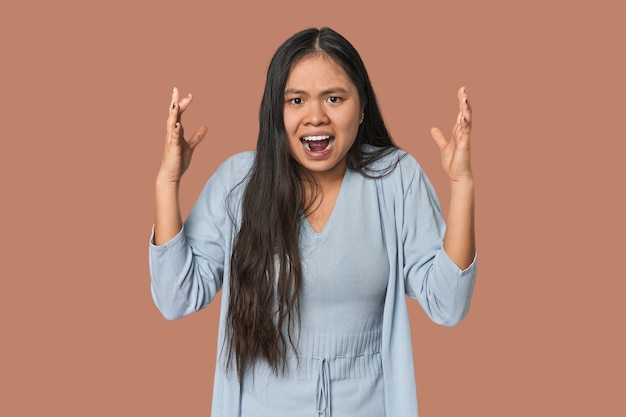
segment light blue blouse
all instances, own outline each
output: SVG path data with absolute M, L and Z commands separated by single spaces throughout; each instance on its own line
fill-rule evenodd
M 304 273 L 303 288 L 300 296 L 301 326 L 297 339 L 298 352 L 289 358 L 286 374 L 275 376 L 264 364 L 256 367 L 254 377 L 247 373 L 242 391 L 242 415 L 252 417 L 291 417 L 295 415 L 344 417 L 361 416 L 384 416 L 384 398 L 381 357 L 380 353 L 384 302 L 389 272 L 389 263 L 385 251 L 382 226 L 377 206 L 367 203 L 376 201 L 376 189 L 373 182 L 347 169 L 334 209 L 323 230 L 317 234 L 311 227 L 307 220 L 303 217 L 300 244 Z M 346 198 L 355 195 L 360 198 Z
M 388 175 L 372 179 L 350 170 L 346 172 L 335 208 L 322 232 L 316 234 L 304 218 L 300 242 L 305 276 L 301 299 L 302 325 L 298 339 L 298 357 L 290 357 L 286 374 L 276 377 L 262 362 L 239 383 L 235 373 L 225 366 L 225 319 L 228 303 L 222 302 L 212 409 L 212 416 L 276 417 L 285 416 L 332 416 L 417 417 L 417 408 L 410 333 L 405 295 L 417 299 L 433 321 L 448 326 L 457 324 L 468 312 L 476 271 L 476 262 L 462 272 L 441 249 L 445 228 L 438 200 L 428 179 L 412 157 L 398 150 L 371 167 L 380 170 L 398 163 Z M 247 176 L 255 154 L 249 152 L 233 156 L 222 164 L 206 185 L 180 233 L 163 246 L 149 245 L 153 300 L 167 319 L 179 318 L 205 307 L 221 288 L 228 298 L 229 262 L 239 214 L 243 185 L 235 187 Z

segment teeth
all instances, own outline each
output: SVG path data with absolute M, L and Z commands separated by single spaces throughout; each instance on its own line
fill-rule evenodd
M 311 136 L 303 137 L 302 139 L 306 141 L 314 141 L 329 140 L 331 136 L 327 136 L 323 135 L 325 136 Z
M 329 143 L 328 144 L 324 150 L 327 150 L 332 148 L 334 144 L 334 138 L 333 138 L 329 136 L 313 136 L 315 137 L 311 137 L 303 138 L 302 143 L 305 149 L 309 150 L 307 151 L 312 151 L 309 144 L 310 142 L 328 139 Z M 311 139 L 313 138 L 318 138 L 316 139 Z

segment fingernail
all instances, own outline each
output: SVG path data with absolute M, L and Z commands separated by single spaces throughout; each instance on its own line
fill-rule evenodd
M 188 94 L 187 94 L 185 98 L 188 99 L 192 98 L 191 97 L 191 93 L 190 93 Z

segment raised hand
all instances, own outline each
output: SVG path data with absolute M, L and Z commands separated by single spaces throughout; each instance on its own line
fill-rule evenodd
M 156 183 L 155 225 L 153 243 L 157 245 L 161 245 L 169 241 L 181 230 L 182 222 L 178 193 L 181 177 L 189 166 L 194 149 L 204 138 L 207 132 L 207 126 L 201 126 L 189 139 L 185 139 L 181 116 L 193 99 L 190 93 L 179 102 L 178 89 L 174 88 L 170 105 L 166 128 L 166 142 L 161 164 Z
M 470 107 L 465 87 L 461 87 L 458 92 L 459 106 L 459 113 L 453 127 L 451 136 L 448 141 L 439 129 L 431 128 L 431 134 L 440 149 L 443 168 L 451 180 L 449 210 L 448 208 L 447 226 L 443 246 L 445 251 L 460 269 L 465 269 L 472 263 L 475 255 L 474 208 L 474 183 L 470 161 L 470 137 L 472 120 Z
M 179 183 L 182 176 L 189 166 L 193 152 L 196 147 L 204 138 L 208 130 L 206 126 L 201 126 L 188 140 L 184 136 L 184 129 L 181 120 L 181 116 L 192 101 L 192 95 L 189 94 L 179 101 L 179 93 L 177 88 L 174 88 L 170 105 L 168 118 L 166 124 L 166 142 L 160 169 L 158 175 L 158 179 L 165 182 L 175 183 Z
M 435 127 L 431 128 L 431 134 L 440 149 L 443 168 L 452 182 L 473 181 L 470 159 L 470 137 L 472 121 L 472 116 L 471 109 L 465 87 L 461 87 L 458 91 L 459 107 L 459 112 L 455 123 L 452 130 L 452 134 L 449 140 L 445 138 L 441 130 Z

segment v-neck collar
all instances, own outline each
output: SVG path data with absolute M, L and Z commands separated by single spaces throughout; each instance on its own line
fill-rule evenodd
M 344 189 L 348 181 L 349 174 L 350 172 L 350 168 L 346 168 L 338 194 L 336 199 L 335 204 L 329 217 L 325 224 L 320 232 L 316 232 L 311 225 L 307 217 L 303 213 L 302 218 L 303 216 L 304 229 L 308 231 L 308 233 L 315 237 L 319 238 L 327 234 L 333 220 L 337 216 L 336 213 L 340 208 L 341 203 L 342 205 L 343 196 L 345 193 Z

